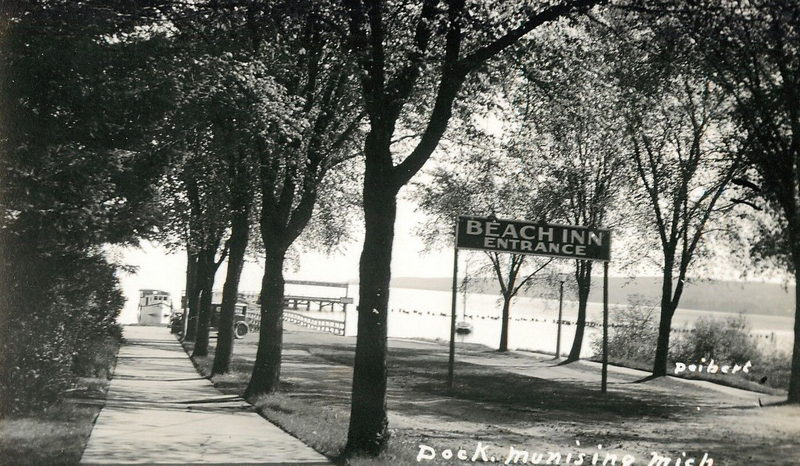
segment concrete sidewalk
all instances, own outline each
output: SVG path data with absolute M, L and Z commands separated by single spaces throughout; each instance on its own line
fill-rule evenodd
M 261 417 L 240 397 L 224 396 L 206 379 L 199 376 L 185 352 L 165 327 L 124 327 L 125 344 L 121 347 L 114 376 L 111 381 L 106 404 L 98 417 L 80 463 L 95 464 L 144 463 L 249 463 L 283 465 L 301 464 L 306 465 L 332 464 L 325 457 Z

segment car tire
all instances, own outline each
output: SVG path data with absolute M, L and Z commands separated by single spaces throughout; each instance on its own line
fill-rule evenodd
M 245 337 L 249 331 L 249 327 L 247 323 L 243 322 L 238 322 L 234 327 L 234 339 L 240 339 Z

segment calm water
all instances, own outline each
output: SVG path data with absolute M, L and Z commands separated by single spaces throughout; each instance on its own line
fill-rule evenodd
M 393 288 L 391 292 L 388 331 L 390 337 L 436 339 L 449 340 L 451 297 L 450 292 L 399 288 Z M 515 349 L 526 349 L 554 353 L 556 348 L 558 300 L 518 297 L 512 303 L 509 330 L 509 347 Z M 470 335 L 457 337 L 459 341 L 482 344 L 496 348 L 499 342 L 502 302 L 497 295 L 468 293 L 466 298 L 459 292 L 457 303 L 457 320 L 470 322 L 474 328 Z M 791 350 L 794 318 L 760 315 L 747 315 L 747 319 L 752 329 L 752 333 L 766 349 Z M 673 321 L 673 328 L 679 329 L 689 327 L 700 317 L 711 317 L 721 319 L 738 316 L 732 313 L 682 309 L 678 309 Z M 574 336 L 574 325 L 562 325 L 561 353 L 569 352 Z M 601 328 L 586 328 L 582 356 L 590 356 L 592 352 L 590 342 L 601 335 Z M 577 301 L 564 301 L 563 320 L 574 322 L 577 316 Z M 589 302 L 587 320 L 602 323 L 602 304 Z M 343 312 L 314 313 L 320 317 L 344 320 Z M 348 313 L 349 327 L 353 326 L 356 317 L 355 306 L 351 305 Z M 351 285 L 348 294 L 357 301 L 359 287 Z M 613 313 L 621 307 L 612 305 L 609 310 L 613 320 Z

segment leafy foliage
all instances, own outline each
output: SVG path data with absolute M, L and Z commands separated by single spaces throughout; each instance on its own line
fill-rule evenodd
M 93 2 L 72 3 L 55 1 L 20 5 L 6 12 L 0 63 L 0 102 L 2 106 L 0 126 L 0 245 L 0 413 L 9 414 L 39 408 L 57 399 L 75 376 L 89 370 L 93 345 L 119 333 L 115 320 L 124 302 L 115 276 L 116 266 L 105 259 L 101 245 L 110 243 L 133 244 L 140 238 L 149 236 L 160 219 L 156 205 L 157 189 L 153 183 L 163 168 L 163 160 L 144 135 L 159 120 L 162 89 L 148 81 L 147 47 L 142 43 L 124 44 L 111 40 L 111 32 L 130 27 L 129 17 L 102 15 Z
M 611 360 L 634 361 L 652 364 L 654 357 L 653 347 L 654 349 L 658 336 L 658 326 L 656 320 L 658 309 L 639 296 L 635 296 L 630 299 L 629 305 L 615 310 L 611 315 L 610 322 L 612 327 L 609 332 L 608 349 L 608 355 Z M 592 348 L 595 354 L 602 354 L 602 337 L 592 341 Z
M 637 188 L 632 197 L 638 206 L 647 208 L 644 223 L 657 239 L 655 249 L 660 252 L 659 266 L 662 278 L 661 312 L 653 373 L 657 376 L 665 375 L 672 317 L 679 304 L 690 268 L 707 251 L 704 240 L 710 233 L 716 219 L 732 209 L 734 204 L 726 201 L 726 189 L 741 167 L 729 113 L 730 101 L 717 85 L 693 67 L 692 57 L 679 54 L 681 43 L 671 36 L 661 37 L 657 31 L 649 28 L 632 37 L 620 49 L 622 58 L 617 61 L 616 80 L 620 89 L 620 110 L 624 117 L 624 148 L 634 168 L 634 178 Z
M 729 362 L 743 364 L 747 361 L 759 362 L 760 354 L 758 347 L 750 335 L 750 326 L 742 314 L 738 316 L 725 319 L 701 318 L 696 321 L 692 332 L 683 336 L 672 350 L 672 358 L 678 361 L 698 362 L 702 359 Z

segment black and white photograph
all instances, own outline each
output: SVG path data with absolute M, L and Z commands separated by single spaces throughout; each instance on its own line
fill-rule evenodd
M 0 465 L 142 464 L 391 465 L 759 466 L 800 464 L 800 305 L 796 277 L 800 270 L 800 3 L 793 0 L 0 0 Z

